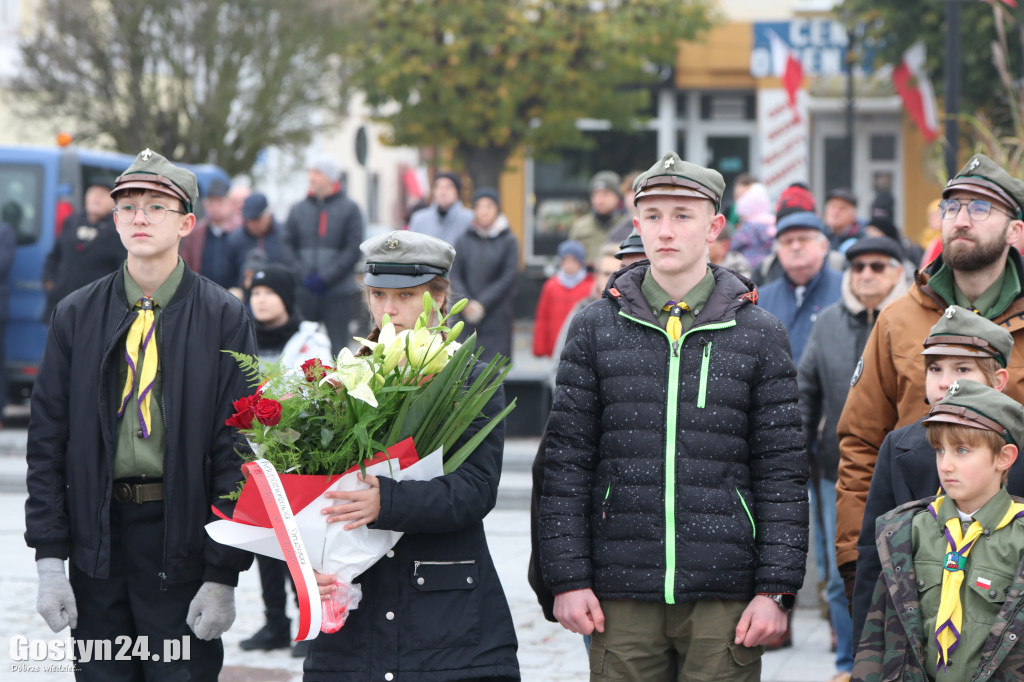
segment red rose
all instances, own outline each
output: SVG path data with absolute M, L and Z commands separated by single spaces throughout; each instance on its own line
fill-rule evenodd
M 241 398 L 233 402 L 234 415 L 225 421 L 225 424 L 240 429 L 247 429 L 251 428 L 254 415 L 254 408 L 258 401 L 260 401 L 259 390 L 255 394 Z
M 256 404 L 254 412 L 256 420 L 267 426 L 273 426 L 278 424 L 281 419 L 282 409 L 281 405 L 278 401 L 270 399 L 262 399 Z
M 306 381 L 312 383 L 323 379 L 327 372 L 332 370 L 332 368 L 323 364 L 318 358 L 312 358 L 302 363 L 301 368 L 305 376 Z

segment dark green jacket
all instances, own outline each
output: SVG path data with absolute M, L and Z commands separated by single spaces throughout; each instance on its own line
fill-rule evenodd
M 867 682 L 909 681 L 936 679 L 936 662 L 925 653 L 925 637 L 932 637 L 924 622 L 934 623 L 934 616 L 922 616 L 922 594 L 927 608 L 936 609 L 937 601 L 929 598 L 928 591 L 941 589 L 941 570 L 918 573 L 915 569 L 913 542 L 915 516 L 928 513 L 927 506 L 936 498 L 930 497 L 902 505 L 879 518 L 876 527 L 876 539 L 882 570 L 865 623 L 856 657 L 852 680 Z M 964 597 L 964 632 L 967 637 L 972 603 L 980 599 L 994 605 L 1002 604 L 982 645 L 978 664 L 957 666 L 957 652 L 952 655 L 953 666 L 940 678 L 946 680 L 1018 681 L 1024 679 L 1024 648 L 1017 645 L 1024 632 L 1024 573 L 1019 569 L 1021 546 L 1010 557 L 1006 546 L 998 550 L 991 536 L 982 536 L 988 543 L 979 543 L 969 556 L 962 590 Z M 994 563 L 1012 567 L 1002 576 L 989 570 L 983 572 L 992 582 L 991 590 L 983 591 L 974 587 L 982 564 Z M 1018 519 L 999 532 L 1019 539 L 1024 526 L 1024 519 Z

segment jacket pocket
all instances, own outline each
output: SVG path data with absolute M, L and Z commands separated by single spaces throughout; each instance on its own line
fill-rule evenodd
M 413 650 L 442 649 L 475 646 L 480 640 L 479 567 L 475 560 L 457 560 L 453 561 L 413 561 L 409 613 L 410 642 Z
M 970 567 L 965 578 L 966 585 L 964 611 L 966 619 L 974 622 L 991 625 L 1002 608 L 1014 577 L 982 565 Z
M 941 596 L 941 581 L 944 570 L 941 563 L 933 561 L 914 562 L 917 592 L 919 596 L 919 613 L 937 614 Z
M 592 638 L 588 651 L 589 665 L 590 673 L 600 675 L 604 673 L 605 665 L 605 660 L 607 652 L 605 643 L 602 641 L 594 641 Z

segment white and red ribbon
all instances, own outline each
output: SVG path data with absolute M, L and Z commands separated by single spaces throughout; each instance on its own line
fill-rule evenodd
M 300 608 L 300 616 L 295 641 L 313 639 L 320 633 L 322 613 L 319 590 L 310 560 L 297 525 L 282 483 L 274 466 L 264 458 L 243 465 L 243 469 L 257 487 L 271 522 L 273 530 L 281 547 L 295 586 Z

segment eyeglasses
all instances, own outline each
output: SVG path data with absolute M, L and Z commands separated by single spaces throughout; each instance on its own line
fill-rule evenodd
M 884 262 L 865 262 L 860 261 L 856 262 L 853 262 L 850 267 L 853 273 L 862 273 L 866 268 L 870 268 L 873 273 L 880 274 L 884 272 L 890 265 L 890 263 Z
M 986 219 L 990 216 L 993 209 L 1008 216 L 1012 217 L 1009 213 L 998 208 L 990 202 L 985 200 L 975 199 L 966 202 L 958 199 L 947 199 L 940 202 L 938 208 L 941 217 L 945 220 L 952 220 L 958 215 L 961 207 L 966 205 L 968 217 L 972 220 L 982 220 Z
M 134 220 L 139 210 L 142 210 L 147 220 L 150 224 L 158 224 L 164 221 L 168 212 L 172 212 L 187 215 L 186 211 L 174 209 L 158 204 L 150 204 L 145 206 L 129 204 L 123 204 L 114 206 L 113 211 L 116 221 L 127 224 Z

